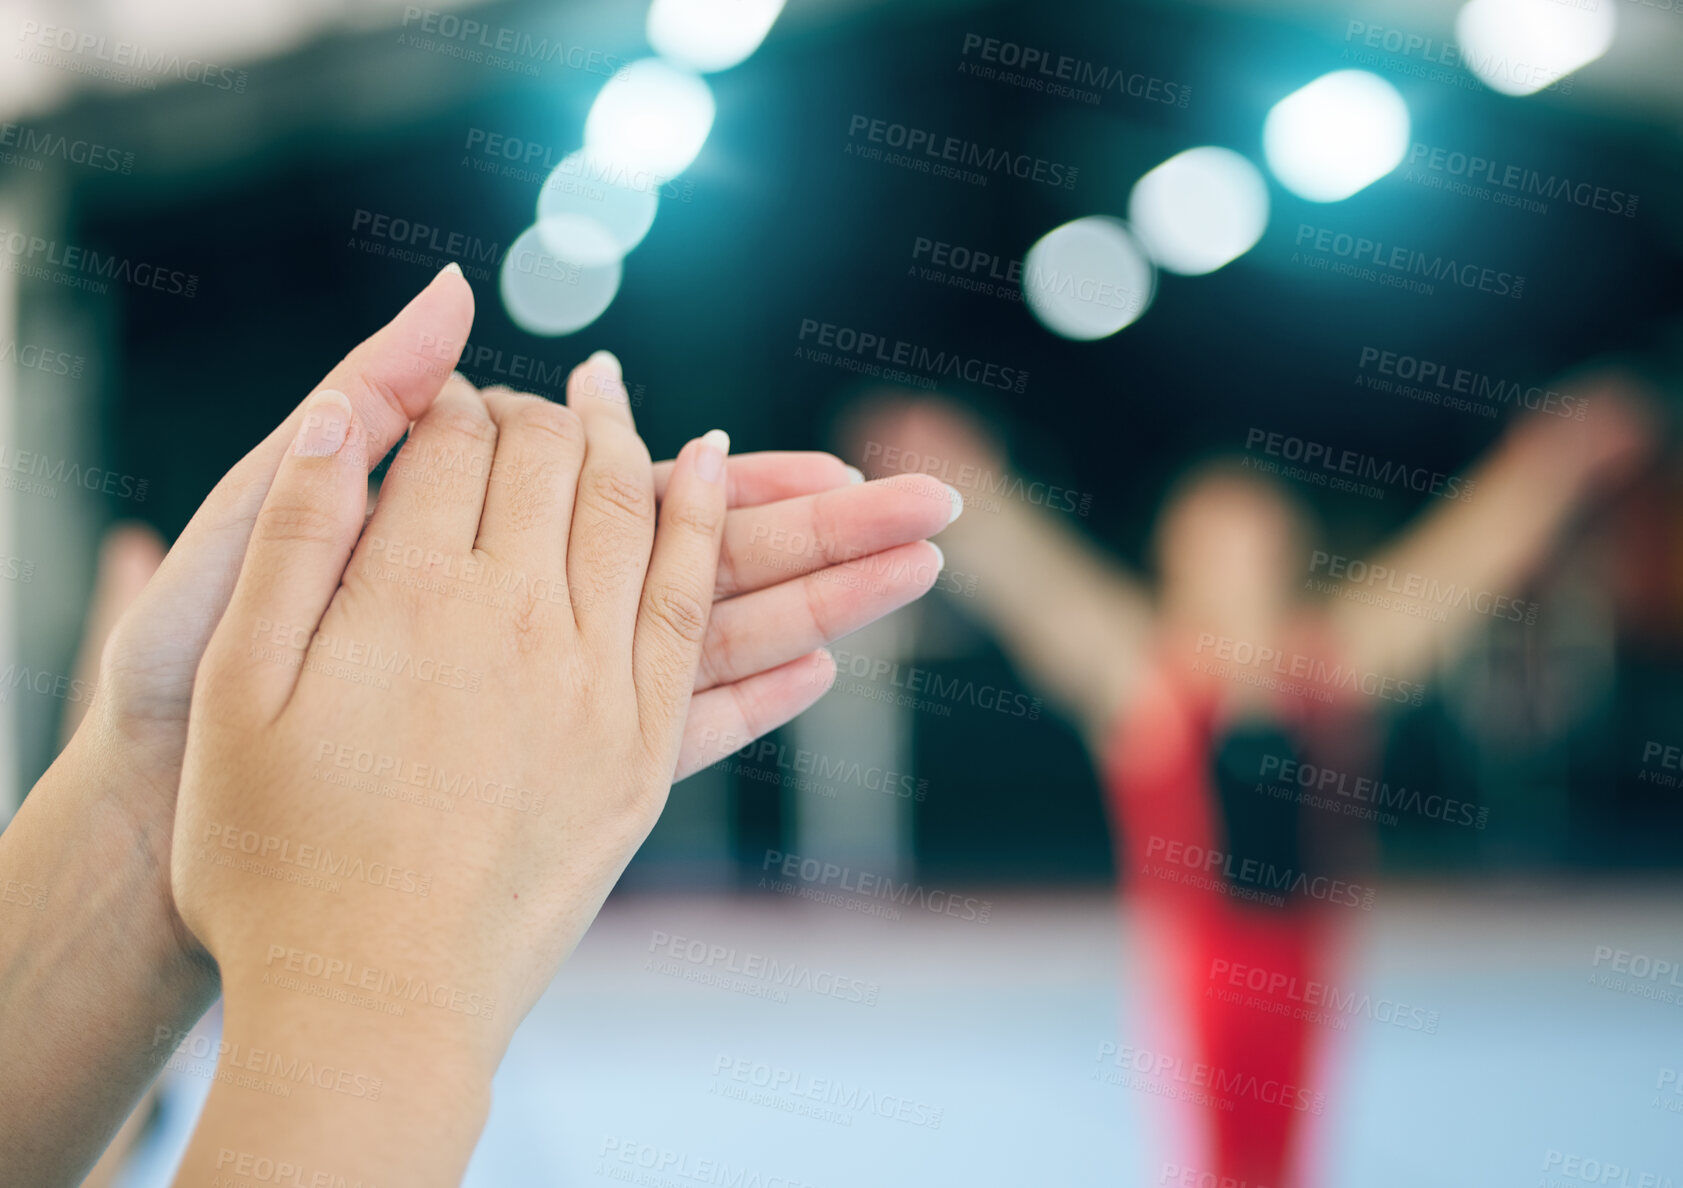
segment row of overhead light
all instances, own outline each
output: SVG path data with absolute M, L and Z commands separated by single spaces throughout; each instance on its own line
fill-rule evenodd
M 1245 156 L 1226 148 L 1205 145 L 1176 154 L 1140 178 L 1130 195 L 1126 220 L 1096 214 L 1061 225 L 1041 238 L 1024 257 L 1024 301 L 1046 329 L 1071 340 L 1094 340 L 1110 336 L 1140 318 L 1153 300 L 1158 270 L 1191 276 L 1211 273 L 1247 252 L 1260 240 L 1269 218 L 1268 186 L 1259 170 Z M 1389 173 L 1402 162 L 1410 141 L 1410 116 L 1403 98 L 1388 82 L 1364 70 L 1341 70 L 1321 77 L 1277 102 L 1263 123 L 1263 155 L 1276 180 L 1298 197 L 1321 203 L 1343 201 Z M 1456 30 L 1461 58 L 1486 85 L 1509 96 L 1533 93 L 1602 56 L 1613 42 L 1615 23 L 1613 0 L 1592 0 L 1587 8 L 1554 0 L 1470 0 L 1457 16 Z
M 715 100 L 703 76 L 739 65 L 759 47 L 783 7 L 784 0 L 653 0 L 646 21 L 646 36 L 655 53 L 618 70 L 601 88 L 586 116 L 583 147 L 559 163 L 542 186 L 531 225 L 512 243 L 501 264 L 500 293 L 511 320 L 535 335 L 571 334 L 591 324 L 608 308 L 620 288 L 623 258 L 642 241 L 655 219 L 661 190 L 692 164 L 705 142 L 715 118 Z
M 655 218 L 662 189 L 694 162 L 713 126 L 716 102 L 703 75 L 735 67 L 756 51 L 781 11 L 785 0 L 652 0 L 645 31 L 655 55 L 633 62 L 607 80 L 586 115 L 583 147 L 560 162 L 541 189 L 532 224 L 513 242 L 501 266 L 500 291 L 511 320 L 536 335 L 568 335 L 590 325 L 608 308 L 620 288 L 623 258 L 643 240 Z M 1191 276 L 1211 273 L 1253 248 L 1267 227 L 1270 203 L 1265 178 L 1245 156 L 1226 148 L 1205 145 L 1178 153 L 1140 178 L 1130 195 L 1126 220 L 1098 214 L 1066 223 L 1041 238 L 1024 257 L 1024 300 L 1044 326 L 1067 339 L 1091 340 L 1111 336 L 1143 315 L 1154 296 L 1158 270 Z M 1395 169 L 1408 149 L 1411 119 L 1403 98 L 1389 83 L 1365 70 L 1338 70 L 1279 100 L 1263 122 L 1263 155 L 1276 180 L 1300 198 L 1323 203 L 1346 199 Z M 1468 0 L 1455 22 L 1461 59 L 1490 87 L 1508 95 L 1530 94 L 1605 54 L 1614 37 L 1613 0 L 1592 0 L 1586 5 L 1550 0 Z

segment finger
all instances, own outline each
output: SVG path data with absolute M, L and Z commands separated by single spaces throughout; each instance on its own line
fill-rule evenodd
M 734 455 L 727 460 L 726 506 L 733 508 L 750 506 L 812 494 L 865 481 L 862 472 L 831 454 L 819 452 L 772 451 Z M 653 464 L 656 500 L 664 499 L 673 463 L 668 460 Z
M 716 428 L 680 450 L 660 520 L 640 603 L 632 654 L 632 671 L 646 746 L 668 766 L 675 761 L 687 704 L 692 691 L 708 621 L 725 516 L 724 469 L 730 439 Z
M 206 656 L 210 695 L 229 698 L 256 711 L 262 721 L 272 721 L 284 708 L 317 627 L 341 581 L 347 561 L 361 531 L 366 500 L 367 459 L 348 395 L 329 389 L 316 392 L 307 404 L 292 449 L 282 460 L 254 525 L 234 592 Z
M 734 511 L 727 516 L 716 597 L 723 598 L 755 590 L 934 535 L 955 520 L 962 509 L 962 496 L 953 488 L 925 475 L 907 475 Z
M 146 524 L 131 522 L 112 527 L 101 544 L 94 594 L 87 616 L 75 664 L 75 679 L 84 688 L 97 690 L 100 665 L 105 644 L 118 620 L 137 599 L 163 560 L 166 550 L 156 531 Z M 61 743 L 67 743 L 89 708 L 92 698 L 67 699 L 61 726 Z
M 475 545 L 500 561 L 534 577 L 547 579 L 551 590 L 564 594 L 567 545 L 577 486 L 587 447 L 583 420 L 569 408 L 540 397 L 499 390 L 483 392 L 486 407 L 497 426 L 496 455 Z
M 496 450 L 497 429 L 480 394 L 464 378 L 452 376 L 430 408 L 418 419 L 382 481 L 364 551 L 417 545 L 428 551 L 460 555 L 473 548 Z
M 159 612 L 149 620 L 165 624 L 170 636 L 153 650 L 161 657 L 154 687 L 158 714 L 184 718 L 201 656 L 228 603 L 255 520 L 277 469 L 296 435 L 303 412 L 296 410 L 227 473 L 197 510 L 138 602 Z M 346 393 L 366 444 L 366 464 L 372 468 L 435 398 L 464 345 L 473 321 L 473 294 L 458 268 L 444 270 L 394 318 L 346 356 L 319 385 Z
M 727 685 L 776 666 L 832 642 L 921 597 L 934 585 L 944 563 L 939 549 L 930 542 L 920 540 L 742 596 L 720 601 L 713 606 L 697 676 L 698 691 Z
M 586 453 L 580 473 L 566 555 L 568 584 L 579 629 L 612 647 L 623 648 L 632 638 L 655 533 L 655 510 L 649 453 L 635 430 L 617 358 L 601 350 L 573 371 L 568 380 L 568 405 L 580 418 L 586 430 Z
M 836 676 L 836 663 L 827 651 L 819 650 L 788 663 L 737 682 L 696 694 L 690 703 L 674 780 L 681 780 L 714 763 L 794 718 L 821 698 L 833 684 Z

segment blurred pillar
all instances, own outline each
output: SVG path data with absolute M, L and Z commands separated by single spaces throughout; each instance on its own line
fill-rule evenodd
M 791 822 L 791 852 L 843 864 L 878 876 L 907 877 L 914 864 L 912 801 L 843 780 L 811 782 L 822 787 L 784 787 L 784 819 Z M 891 681 L 850 674 L 844 662 L 836 688 L 789 727 L 794 747 L 824 764 L 857 763 L 861 770 L 911 772 L 913 721 L 911 711 L 897 703 L 903 691 Z M 839 659 L 851 658 L 860 669 L 880 661 L 903 666 L 911 654 L 912 615 L 902 610 L 854 634 L 833 648 Z

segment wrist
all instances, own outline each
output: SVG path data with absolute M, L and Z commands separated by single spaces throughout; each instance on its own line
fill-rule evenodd
M 341 1004 L 321 1000 L 275 1001 L 247 989 L 236 989 L 225 999 L 224 1022 L 212 1092 L 177 1183 L 192 1185 L 248 1176 L 261 1167 L 301 1169 L 301 1182 L 362 1183 L 370 1188 L 459 1183 L 488 1114 L 495 1063 L 471 1035 L 408 1020 L 348 1010 Z

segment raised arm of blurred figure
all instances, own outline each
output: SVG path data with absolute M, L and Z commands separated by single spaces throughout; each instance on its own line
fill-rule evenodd
M 974 595 L 962 603 L 987 623 L 1022 672 L 1075 717 L 1096 750 L 1102 750 L 1146 656 L 1153 619 L 1152 603 L 1142 583 L 1085 538 L 1068 517 L 1012 494 L 1028 488 L 1011 471 L 1003 451 L 968 412 L 944 400 L 878 394 L 849 419 L 849 445 L 874 473 L 928 472 L 948 480 L 969 502 L 966 514 L 939 536 L 951 573 L 975 576 Z
M 1455 590 L 1443 621 L 1400 613 L 1358 601 L 1364 591 L 1382 583 L 1371 577 L 1365 584 L 1343 581 L 1326 609 L 1344 660 L 1359 669 L 1402 680 L 1417 680 L 1461 647 L 1488 615 L 1503 617 L 1497 607 L 1512 607 L 1574 513 L 1635 474 L 1655 446 L 1655 414 L 1635 379 L 1622 373 L 1606 372 L 1571 379 L 1560 389 L 1577 401 L 1567 415 L 1535 413 L 1518 422 L 1466 477 L 1472 485 L 1465 499 L 1443 499 L 1370 562 L 1385 569 L 1388 592 L 1431 600 L 1430 590 Z M 1455 603 L 1465 589 L 1474 609 Z

